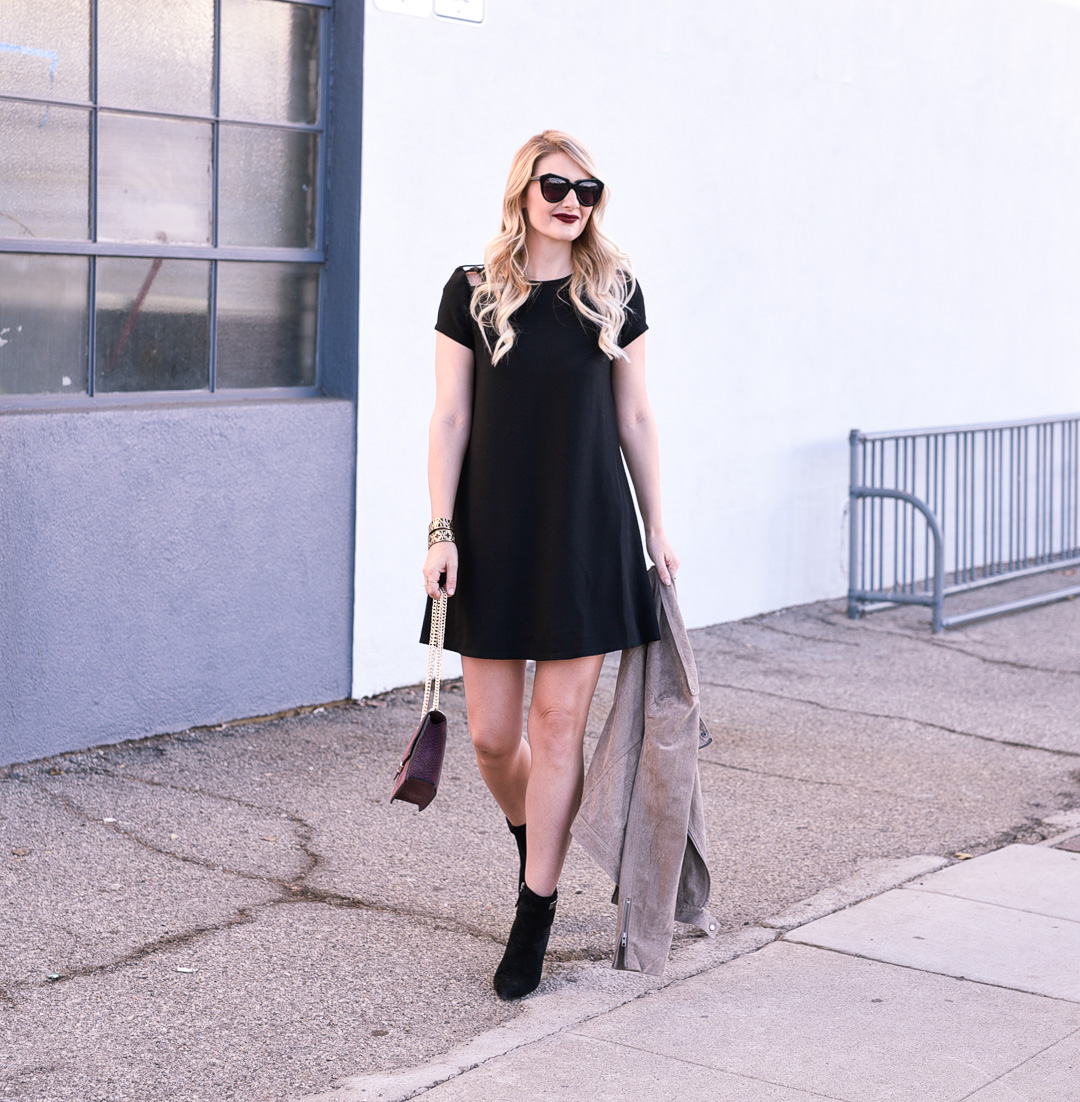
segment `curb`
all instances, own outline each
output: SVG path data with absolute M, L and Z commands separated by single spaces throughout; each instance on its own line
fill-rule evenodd
M 637 999 L 761 949 L 791 929 L 850 906 L 950 864 L 948 859 L 932 855 L 918 855 L 906 858 L 874 860 L 848 878 L 793 905 L 757 924 L 710 940 L 702 937 L 676 947 L 663 978 L 646 977 L 637 973 L 616 971 L 598 962 L 583 962 L 552 969 L 536 995 L 525 1000 L 518 1016 L 449 1051 L 441 1058 L 413 1067 L 349 1077 L 330 1090 L 296 1098 L 293 1102 L 403 1102 L 492 1060 L 575 1027 Z

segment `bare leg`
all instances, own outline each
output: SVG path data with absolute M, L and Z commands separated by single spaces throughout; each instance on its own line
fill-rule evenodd
M 525 662 L 514 660 L 492 660 L 463 657 L 462 662 L 469 729 L 481 775 L 509 822 L 518 826 L 526 821 L 526 793 L 530 775 L 530 746 L 522 736 L 525 680 Z
M 537 662 L 528 725 L 532 759 L 526 798 L 528 849 L 525 879 L 530 890 L 540 896 L 549 896 L 555 891 L 570 842 L 570 827 L 580 803 L 584 776 L 583 741 L 589 709 L 605 656 L 598 655 L 570 660 Z

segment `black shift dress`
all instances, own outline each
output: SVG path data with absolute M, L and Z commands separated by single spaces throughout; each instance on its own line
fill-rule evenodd
M 475 658 L 557 660 L 600 654 L 658 640 L 659 633 L 634 506 L 621 455 L 612 387 L 612 363 L 599 347 L 597 326 L 581 318 L 569 300 L 568 279 L 537 282 L 531 297 L 511 318 L 517 336 L 510 352 L 495 366 L 469 309 L 472 290 L 465 268 L 456 269 L 444 288 L 436 329 L 474 352 L 474 384 L 470 438 L 463 462 L 452 518 L 459 555 L 458 585 L 447 606 L 445 647 Z M 640 286 L 633 293 L 618 344 L 627 345 L 648 329 Z M 431 609 L 430 598 L 420 641 L 427 643 Z

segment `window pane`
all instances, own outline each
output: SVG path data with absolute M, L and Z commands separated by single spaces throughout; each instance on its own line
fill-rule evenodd
M 90 23 L 90 0 L 4 0 L 0 7 L 0 91 L 24 95 L 85 101 L 89 99 Z
M 97 262 L 96 294 L 97 310 L 95 392 L 204 389 L 209 387 L 209 330 L 208 315 L 210 262 L 154 259 L 101 258 Z
M 0 253 L 0 394 L 85 393 L 87 389 L 88 309 L 88 257 Z
M 98 124 L 98 236 L 100 240 L 208 244 L 211 239 L 211 180 L 212 124 L 100 112 Z
M 318 310 L 318 269 L 316 265 L 222 262 L 218 264 L 216 388 L 313 386 L 315 382 L 316 326 Z
M 213 58 L 214 12 L 213 0 L 99 0 L 98 71 L 98 102 L 107 106 L 208 115 L 213 113 Z
M 9 151 L 0 156 L 0 237 L 64 238 L 85 240 L 88 235 L 89 177 L 89 110 L 0 100 L 0 150 Z
M 266 128 L 222 124 L 219 140 L 220 158 L 219 201 L 219 244 L 312 248 L 315 242 L 315 184 L 317 143 L 315 134 Z
M 220 110 L 222 116 L 271 122 L 316 123 L 318 116 L 320 11 L 316 8 L 267 0 L 222 0 L 222 57 Z

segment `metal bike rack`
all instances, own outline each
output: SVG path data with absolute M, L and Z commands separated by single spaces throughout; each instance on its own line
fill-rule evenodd
M 929 606 L 935 632 L 984 618 L 1033 607 L 1080 594 L 1080 585 L 945 617 L 946 597 L 1022 577 L 1080 565 L 1080 413 L 1067 416 L 1002 423 L 879 433 L 850 432 L 850 539 L 848 616 L 854 618 L 879 609 L 904 604 Z

